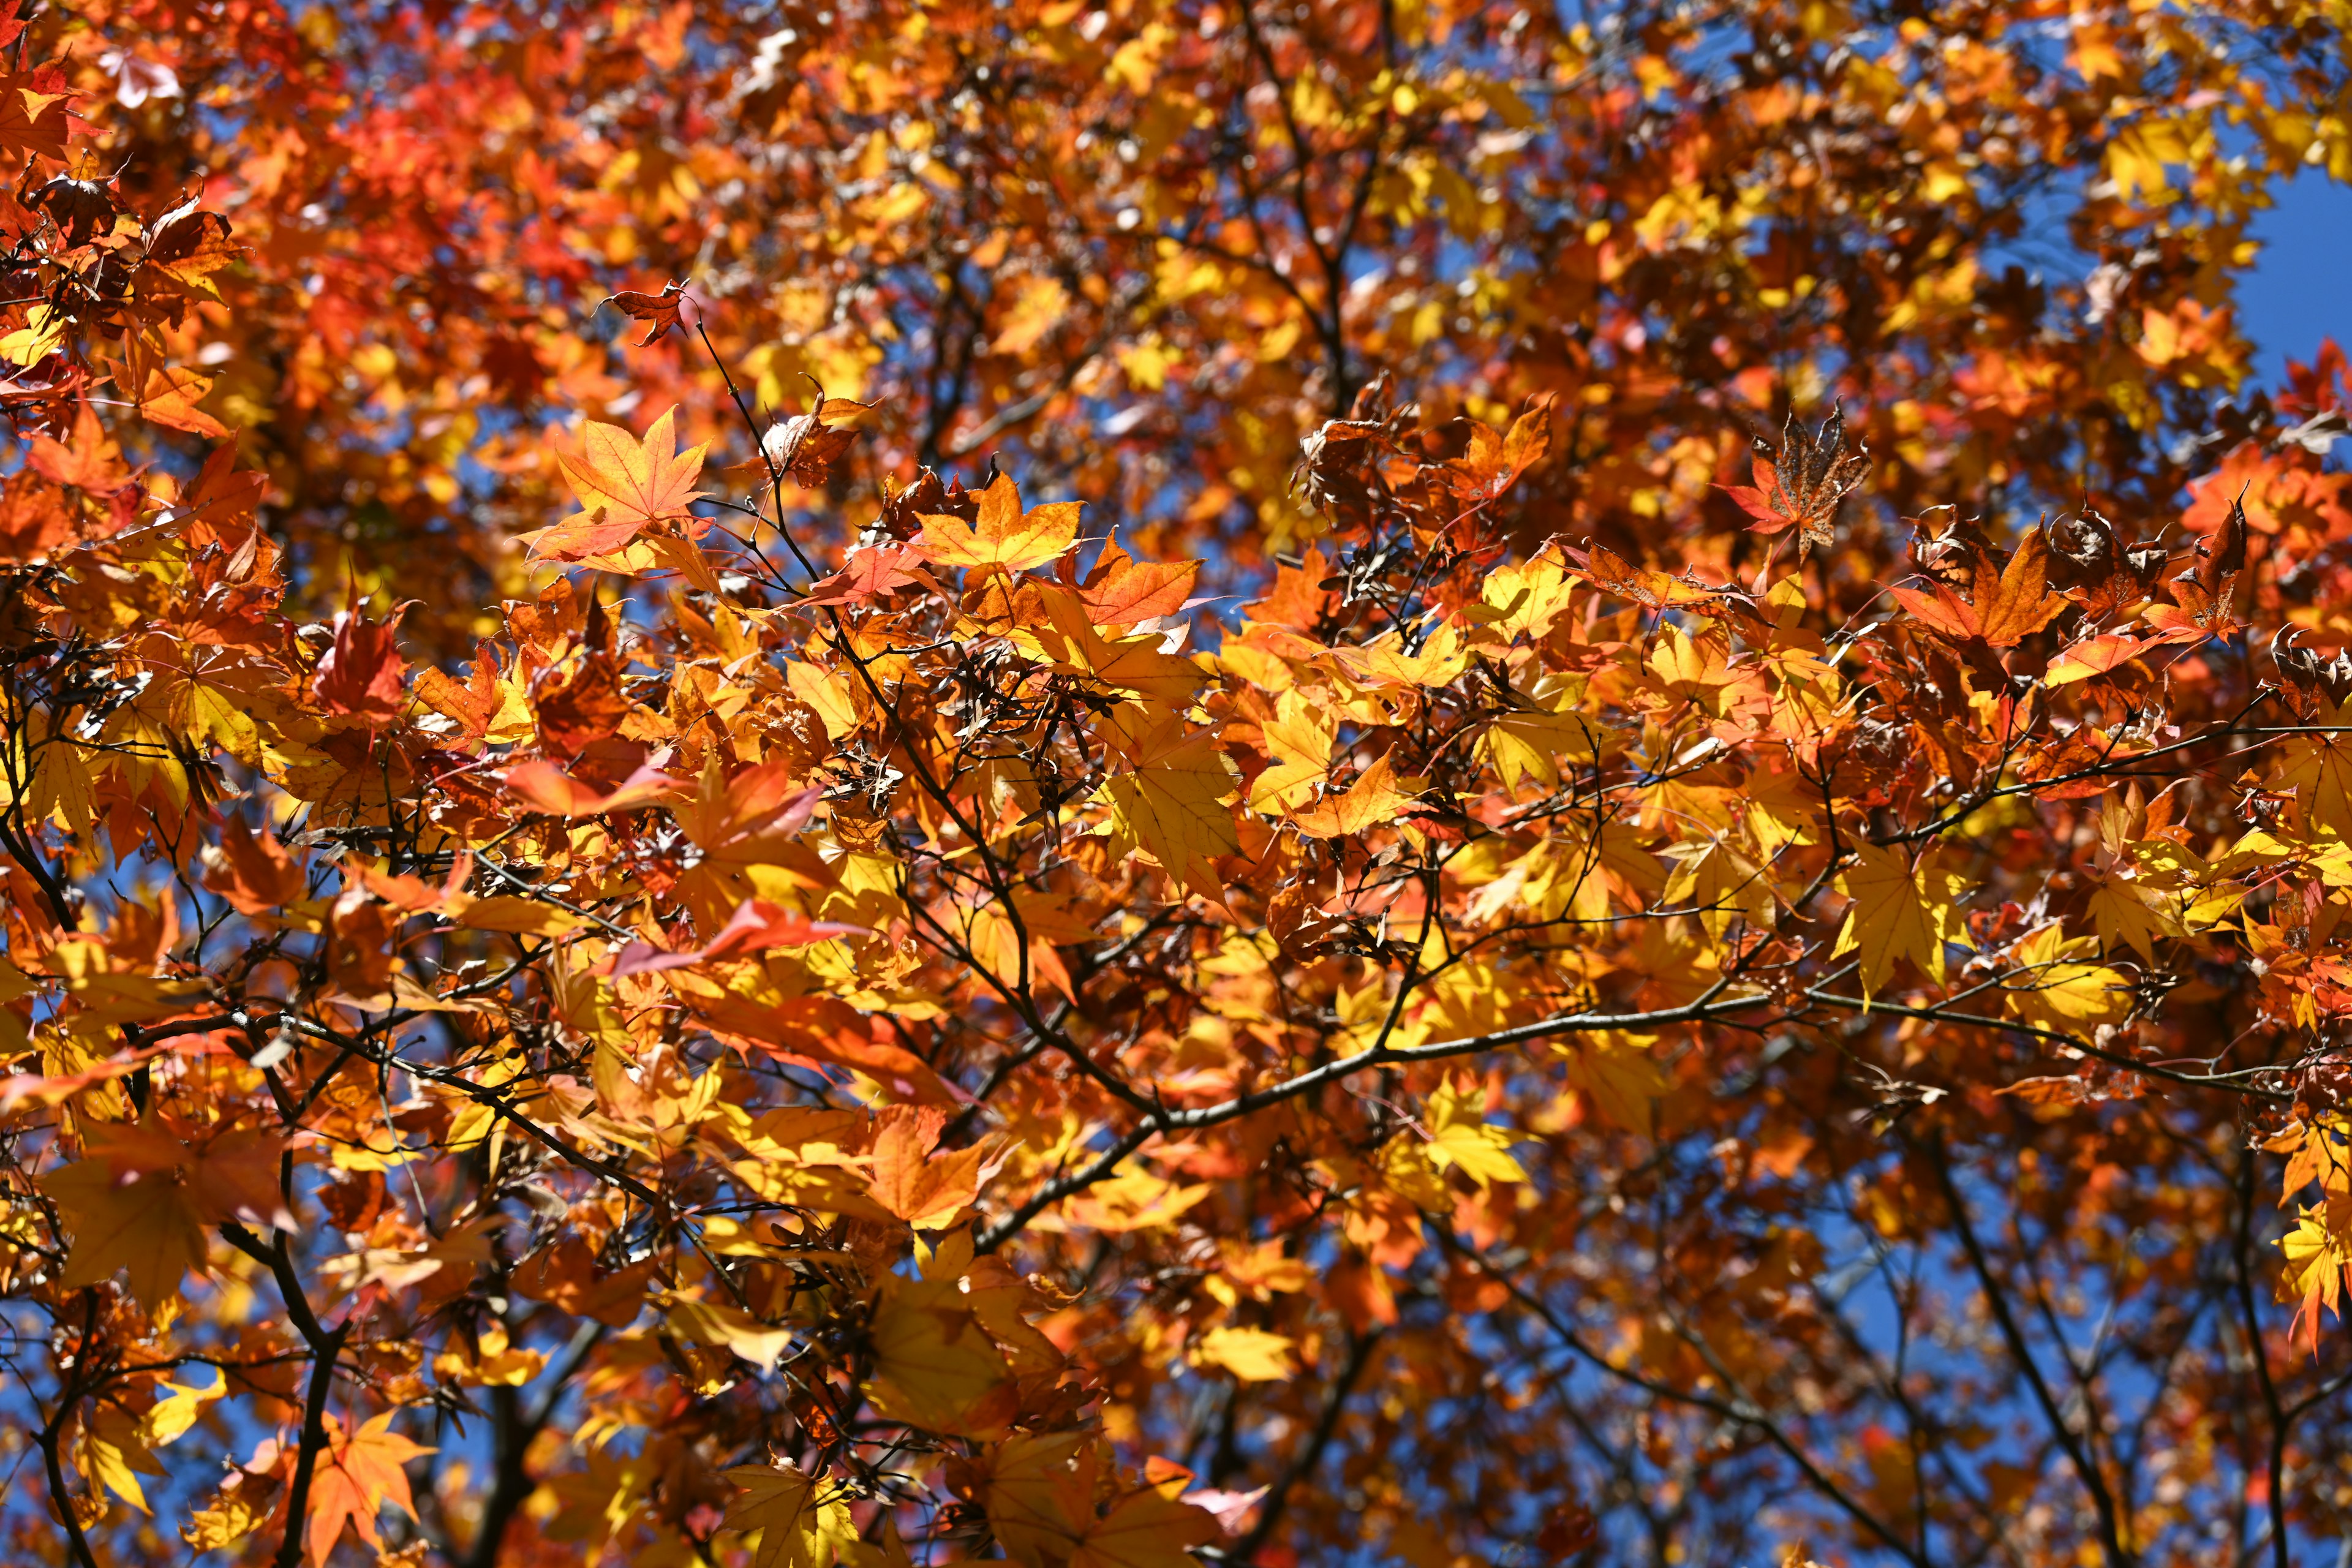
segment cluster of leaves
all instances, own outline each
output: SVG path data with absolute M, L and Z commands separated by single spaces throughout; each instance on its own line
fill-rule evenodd
M 1039 1568 L 1345 1561 L 1793 1561 L 2211 1562 L 2352 1537 L 2342 1349 L 2323 1331 L 2352 1273 L 2352 481 L 2326 460 L 2352 400 L 2335 351 L 2246 396 L 2227 289 L 2266 171 L 2346 164 L 2341 16 L 2312 5 L 2179 7 L 1630 5 L 1584 23 L 1476 5 L 788 8 L 779 26 L 704 8 L 371 12 L 100 3 L 0 27 L 8 69 L 0 400 L 23 451 L 0 489 L 0 1255 L 2 1449 L 40 1479 L 0 1505 L 14 1560 L 873 1564 L 999 1557 Z M 1994 263 L 2060 174 L 2090 166 L 2073 224 L 2096 266 L 2074 296 Z M 1403 404 L 1381 363 L 1447 405 Z

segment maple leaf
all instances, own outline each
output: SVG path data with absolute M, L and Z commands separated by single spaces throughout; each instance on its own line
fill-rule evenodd
M 2144 639 L 2119 632 L 2091 637 L 2066 647 L 2052 658 L 2043 677 L 2046 685 L 2057 687 L 2095 678 L 2126 665 L 2151 646 L 2152 639 Z
M 1249 804 L 1253 809 L 1272 814 L 1297 809 L 1315 800 L 1328 771 L 1337 729 L 1335 721 L 1295 687 L 1278 697 L 1276 716 L 1262 727 L 1264 745 L 1275 761 L 1251 783 Z
M 1376 825 L 1394 822 L 1416 796 L 1397 786 L 1392 752 L 1386 752 L 1365 769 L 1343 794 L 1327 798 L 1312 810 L 1294 810 L 1288 819 L 1300 833 L 1318 838 L 1350 837 L 1363 833 Z
M 304 1549 L 312 1568 L 324 1568 L 348 1525 L 368 1547 L 381 1546 L 377 1515 L 387 1503 L 415 1518 L 415 1511 L 404 1464 L 436 1452 L 390 1430 L 396 1412 L 386 1411 L 366 1421 L 356 1431 L 348 1431 L 330 1414 L 326 1418 L 330 1436 L 313 1474 L 308 1516 L 303 1525 Z
M 751 897 L 741 901 L 726 925 L 703 948 L 684 952 L 666 952 L 643 941 L 632 942 L 618 954 L 612 972 L 614 977 L 676 969 L 788 946 L 802 946 L 833 938 L 867 934 L 866 928 L 841 922 L 812 921 L 804 912 Z
M 1801 557 L 1815 545 L 1832 542 L 1837 507 L 1870 473 L 1867 447 L 1858 447 L 1848 455 L 1842 408 L 1834 407 L 1817 433 L 1808 434 L 1792 411 L 1787 418 L 1778 453 L 1759 437 L 1755 440 L 1754 485 L 1721 487 L 1756 521 L 1753 531 L 1771 535 L 1794 526 L 1799 531 Z
M 691 1342 L 723 1348 L 765 1371 L 772 1370 L 779 1359 L 789 1350 L 796 1336 L 793 1329 L 763 1322 L 729 1302 L 675 1299 L 669 1303 L 666 1321 L 672 1332 Z
M 753 1568 L 828 1568 L 844 1551 L 856 1545 L 859 1536 L 845 1493 L 786 1464 L 774 1467 L 740 1466 L 722 1473 L 743 1494 L 730 1504 L 725 1518 L 725 1528 L 759 1534 L 759 1543 L 752 1558 Z
M 234 815 L 223 824 L 219 862 L 206 872 L 205 885 L 226 899 L 242 915 L 256 916 L 272 913 L 302 898 L 308 880 L 300 866 L 265 826 L 257 837 Z
M 1146 852 L 1176 880 L 1212 901 L 1222 900 L 1223 886 L 1213 862 L 1216 857 L 1238 852 L 1240 842 L 1228 802 L 1234 794 L 1238 771 L 1210 735 L 1185 736 L 1170 721 L 1150 728 L 1139 739 L 1133 770 L 1109 775 L 1100 788 L 1112 811 L 1115 840 Z
M 1202 563 L 1198 560 L 1177 563 L 1137 563 L 1113 541 L 1107 544 L 1079 590 L 1079 601 L 1092 624 L 1108 629 L 1177 614 L 1187 608 Z
M 2084 960 L 2095 955 L 2098 942 L 2090 937 L 2067 938 L 2057 921 L 2041 926 L 2011 950 L 2019 973 L 2003 984 L 2005 1008 L 2013 1016 L 2057 1032 L 2087 1033 L 2100 1024 L 2120 1018 L 2131 1009 L 2131 981 L 2116 970 Z
M 1241 1381 L 1286 1381 L 1296 1375 L 1295 1342 L 1287 1336 L 1255 1328 L 1222 1326 L 1206 1331 L 1188 1354 L 1193 1365 L 1223 1370 Z
M 214 377 L 184 368 L 160 366 L 149 371 L 136 394 L 142 416 L 150 422 L 214 438 L 225 438 L 230 434 L 226 426 L 198 405 L 214 385 Z
M 1528 1173 L 1507 1151 L 1515 1140 L 1507 1130 L 1486 1121 L 1483 1092 L 1460 1093 L 1451 1083 L 1440 1086 L 1429 1098 L 1423 1126 L 1426 1132 L 1424 1153 L 1441 1170 L 1458 1167 L 1483 1190 L 1492 1182 L 1525 1183 Z
M 1999 574 L 1990 554 L 1980 552 L 1975 556 L 1973 594 L 1965 599 L 1939 582 L 1928 593 L 1899 586 L 1890 591 L 1913 615 L 1944 635 L 1960 642 L 1978 637 L 1995 649 L 2013 647 L 2042 628 L 2065 609 L 2067 601 L 2049 591 L 2050 548 L 2046 531 L 2030 531 Z
M 1860 951 L 1864 994 L 1872 995 L 1890 978 L 1896 960 L 1908 959 L 1939 984 L 1945 976 L 1945 950 L 1948 944 L 1969 945 L 1965 926 L 1954 903 L 1964 888 L 1957 872 L 1937 868 L 1926 858 L 1915 868 L 1901 849 L 1865 844 L 1856 847 L 1859 863 L 1839 878 L 1839 888 L 1853 900 L 1832 954 Z
M 334 619 L 332 643 L 315 668 L 312 691 L 326 712 L 361 717 L 376 725 L 398 718 L 403 702 L 405 663 L 397 650 L 396 631 L 401 619 L 415 601 L 396 606 L 388 620 L 380 624 L 367 620 L 353 608 L 340 612 Z
M 699 306 L 681 281 L 668 281 L 657 295 L 630 290 L 618 291 L 600 301 L 599 310 L 607 305 L 615 307 L 627 317 L 647 324 L 647 333 L 635 344 L 640 347 L 649 346 L 674 329 L 684 336 L 688 327 L 681 319 L 681 311 L 691 305 L 699 316 Z
M 542 748 L 559 756 L 571 759 L 614 734 L 634 708 L 622 685 L 622 668 L 611 654 L 601 648 L 589 648 L 541 671 L 534 680 L 530 697 Z
M 511 686 L 500 679 L 500 662 L 495 647 L 486 642 L 478 645 L 475 661 L 467 679 L 461 683 L 440 669 L 430 666 L 418 670 L 413 689 L 419 702 L 456 722 L 468 742 L 511 741 L 529 731 L 531 719 Z
M 1168 652 L 1160 636 L 1106 638 L 1090 621 L 1078 597 L 1064 588 L 1048 585 L 1042 589 L 1042 601 L 1051 622 L 1050 631 L 1043 628 L 1036 634 L 1040 646 L 1059 666 L 1089 675 L 1105 685 L 1129 691 L 1170 707 L 1182 706 L 1199 690 L 1205 673 L 1192 661 Z
M 970 1300 L 955 1279 L 915 1281 L 895 1276 L 884 1281 L 869 1328 L 876 1364 L 871 1394 L 877 1410 L 926 1429 L 982 1440 L 1003 1434 L 1004 1423 L 1017 1408 L 1018 1394 L 1004 1359 L 975 1317 Z
M 816 394 L 806 413 L 779 419 L 761 438 L 761 465 L 806 487 L 822 487 L 832 479 L 838 463 L 855 443 L 857 423 L 877 405 L 850 399 L 826 396 L 823 384 L 809 376 Z
M 31 153 L 61 160 L 66 155 L 69 117 L 66 105 L 73 95 L 64 89 L 61 79 L 50 84 L 43 79 L 51 73 L 11 73 L 0 78 L 0 149 L 17 158 Z
M 671 800 L 691 788 L 688 781 L 672 777 L 649 764 L 643 764 L 609 792 L 580 780 L 551 762 L 535 759 L 507 769 L 500 779 L 506 788 L 534 809 L 553 816 L 571 817 L 592 816 L 638 809 Z
M 1016 573 L 1050 563 L 1075 546 L 1081 508 L 1077 502 L 1045 503 L 1024 511 L 1013 479 L 1001 472 L 987 489 L 977 493 L 978 516 L 970 526 L 951 515 L 924 514 L 915 549 L 940 565 Z
M 1033 1568 L 1185 1568 L 1195 1560 L 1188 1548 L 1209 1543 L 1223 1533 L 1214 1516 L 1172 1495 L 1189 1476 L 1170 1465 L 1158 1481 L 1129 1489 L 1111 1482 L 1105 1500 L 1104 1464 L 1085 1433 L 1045 1433 L 1020 1436 L 997 1446 L 985 1457 L 981 1494 L 991 1527 L 1011 1558 Z
M 26 461 L 31 468 L 56 482 L 92 492 L 111 492 L 129 483 L 131 475 L 123 464 L 121 448 L 102 426 L 89 403 L 85 400 L 79 405 L 69 445 L 40 433 L 34 437 Z
M 984 1151 L 977 1145 L 934 1157 L 946 1116 L 938 1107 L 887 1107 L 881 1114 L 873 1151 L 868 1194 L 888 1212 L 918 1227 L 943 1228 L 977 1195 L 978 1174 Z
M 811 584 L 808 593 L 796 602 L 801 607 L 813 608 L 827 605 L 866 603 L 899 587 L 929 584 L 917 563 L 924 558 L 917 547 L 861 547 L 849 552 L 842 570 Z
M 656 418 L 640 441 L 621 426 L 587 422 L 577 451 L 559 451 L 558 463 L 580 500 L 581 510 L 553 527 L 525 536 L 533 557 L 553 561 L 582 561 L 610 554 L 656 523 L 691 518 L 691 506 L 705 496 L 693 486 L 702 468 L 707 445 L 677 451 L 675 432 L 676 406 Z
M 146 232 L 142 271 L 152 272 L 182 291 L 216 299 L 220 297 L 211 277 L 236 260 L 241 252 L 230 243 L 232 229 L 229 221 L 219 214 L 200 208 L 201 193 L 161 215 Z
M 257 1132 L 229 1132 L 215 1138 L 201 1149 L 192 1149 L 151 1117 L 140 1123 L 94 1126 L 88 1136 L 88 1157 L 45 1175 L 42 1184 L 73 1232 L 73 1245 L 58 1283 L 68 1289 L 99 1282 L 124 1268 L 136 1299 L 152 1306 L 174 1294 L 184 1273 L 205 1268 L 207 1227 L 229 1219 L 289 1230 L 296 1228 L 278 1186 L 278 1142 Z
M 1654 610 L 1672 605 L 1704 602 L 1710 596 L 1706 590 L 1662 571 L 1636 568 L 1614 552 L 1597 543 L 1578 553 L 1580 574 L 1600 590 Z
M 2345 1281 L 2352 1273 L 2352 1240 L 2347 1240 L 2347 1231 L 2352 1229 L 2352 1199 L 2332 1194 L 2325 1204 L 2301 1208 L 2295 1228 L 2279 1241 L 2284 1256 L 2289 1289 L 2300 1297 L 2299 1308 L 2290 1327 L 2290 1340 L 2305 1331 L 2305 1323 L 2315 1356 L 2322 1310 L 2340 1318 Z

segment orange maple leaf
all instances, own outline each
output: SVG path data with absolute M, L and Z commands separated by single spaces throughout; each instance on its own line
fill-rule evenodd
M 1159 616 L 1177 615 L 1186 607 L 1202 563 L 1198 560 L 1171 563 L 1137 563 L 1114 541 L 1108 542 L 1078 592 L 1089 621 L 1100 627 L 1125 626 Z
M 1076 502 L 1048 503 L 1023 511 L 1014 481 L 1001 473 L 986 489 L 978 493 L 978 518 L 969 526 L 952 516 L 925 514 L 916 549 L 941 565 L 1016 572 L 1045 564 L 1063 554 L 1076 543 L 1080 507 Z
M 26 462 L 32 468 L 57 482 L 93 492 L 110 492 L 129 482 L 130 476 L 119 447 L 100 425 L 90 405 L 86 400 L 79 405 L 70 445 L 42 434 L 34 436 Z
M 1957 642 L 1979 637 L 1994 648 L 2011 647 L 2042 627 L 2067 607 L 2067 601 L 2048 590 L 2050 554 L 2047 535 L 2038 530 L 2028 534 L 2004 568 L 1996 569 L 1993 557 L 1980 553 L 1975 562 L 1972 598 L 1964 599 L 1947 584 L 1937 584 L 1928 591 L 1897 587 L 1891 592 L 1914 616 Z
M 947 1118 L 940 1107 L 890 1106 L 880 1113 L 869 1180 L 869 1194 L 882 1207 L 915 1226 L 942 1228 L 976 1196 L 979 1171 L 984 1151 L 978 1146 L 940 1153 L 935 1152 Z
M 381 1544 L 375 1516 L 387 1502 L 415 1518 L 413 1498 L 403 1467 L 408 1461 L 436 1452 L 389 1430 L 394 1412 L 385 1412 L 365 1422 L 356 1432 L 345 1433 L 332 1415 L 328 1416 L 329 1441 L 314 1474 L 304 1531 L 304 1547 L 313 1568 L 324 1568 L 349 1522 L 364 1543 L 374 1548 Z
M 559 464 L 579 498 L 583 510 L 552 528 L 527 536 L 532 555 L 542 560 L 578 561 L 610 553 L 657 522 L 691 517 L 690 507 L 705 494 L 692 488 L 702 468 L 707 445 L 675 451 L 675 406 L 659 416 L 639 442 L 620 426 L 589 422 L 578 453 L 559 453 Z

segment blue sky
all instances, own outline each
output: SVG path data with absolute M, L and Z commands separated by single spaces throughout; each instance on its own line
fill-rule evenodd
M 2253 271 L 2241 290 L 2242 329 L 2256 345 L 2255 373 L 2263 384 L 2277 386 L 2288 357 L 2308 362 L 2322 337 L 2330 335 L 2352 350 L 2352 188 L 2328 181 L 2323 173 L 2308 171 L 2283 193 L 2278 205 L 2257 218 L 2252 232 L 2263 244 Z

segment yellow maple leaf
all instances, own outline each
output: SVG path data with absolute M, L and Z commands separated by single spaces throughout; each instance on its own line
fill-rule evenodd
M 2132 984 L 2118 971 L 2082 960 L 2095 954 L 2098 943 L 2092 937 L 2065 938 L 2061 926 L 2053 921 L 2037 930 L 2018 943 L 2012 952 L 2021 970 L 2003 981 L 2007 1011 L 2014 1017 L 2059 1032 L 2079 1031 L 2122 1017 L 2130 1008 Z
M 163 1479 L 169 1474 L 144 1439 L 139 1417 L 116 1404 L 100 1403 L 80 1430 L 77 1445 L 77 1460 L 85 1477 L 142 1512 L 152 1512 L 138 1477 L 142 1475 Z
M 1297 1368 L 1293 1357 L 1297 1342 L 1286 1335 L 1254 1328 L 1220 1325 L 1204 1332 L 1188 1352 L 1192 1365 L 1223 1370 L 1243 1382 L 1285 1381 L 1295 1375 Z
M 673 1300 L 667 1313 L 668 1327 L 681 1339 L 706 1345 L 724 1348 L 764 1370 L 772 1370 L 795 1336 L 792 1329 L 768 1326 L 730 1303 L 680 1300 Z
M 1493 618 L 1486 624 L 1506 641 L 1521 635 L 1538 640 L 1547 635 L 1557 617 L 1570 606 L 1575 584 L 1558 558 L 1548 553 L 1524 563 L 1507 563 L 1488 574 L 1481 584 L 1481 600 Z
M 1328 798 L 1314 810 L 1295 812 L 1290 820 L 1301 833 L 1318 838 L 1350 837 L 1381 823 L 1394 822 L 1415 795 L 1398 787 L 1391 753 L 1384 753 L 1340 795 Z
M 1253 809 L 1273 815 L 1311 803 L 1328 771 L 1336 732 L 1335 720 L 1325 710 L 1311 702 L 1297 688 L 1280 693 L 1275 719 L 1262 726 L 1265 747 L 1275 761 L 1252 782 L 1249 803 Z
M 1484 1118 L 1484 1093 L 1478 1089 L 1461 1093 L 1450 1083 L 1442 1085 L 1429 1097 L 1423 1121 L 1427 1134 L 1425 1152 L 1432 1163 L 1441 1170 L 1458 1167 L 1484 1190 L 1491 1182 L 1524 1183 L 1528 1174 L 1507 1151 L 1516 1139 L 1507 1129 L 1487 1123 Z
M 1898 959 L 1907 958 L 1938 984 L 1944 980 L 1946 944 L 1970 945 L 1955 902 L 1963 884 L 1956 873 L 1935 867 L 1927 857 L 1914 868 L 1901 848 L 1858 845 L 1860 862 L 1839 878 L 1839 888 L 1852 900 L 1833 956 L 1859 950 L 1862 955 L 1861 978 L 1865 997 L 1885 984 Z
M 1587 684 L 1582 678 L 1548 675 L 1538 682 L 1526 705 L 1499 714 L 1483 728 L 1474 744 L 1476 757 L 1494 771 L 1502 788 L 1512 789 L 1523 779 L 1531 778 L 1549 789 L 1560 783 L 1559 758 L 1586 763 L 1594 759 L 1597 731 L 1573 707 Z
M 886 1280 L 876 1304 L 869 1334 L 876 1364 L 869 1396 L 877 1412 L 931 1432 L 984 1440 L 1000 1436 L 1017 1405 L 1017 1393 L 1003 1356 L 985 1332 L 958 1279 L 910 1280 L 895 1275 Z
M 845 1493 L 835 1487 L 829 1494 L 823 1482 L 789 1466 L 736 1466 L 722 1474 L 744 1494 L 729 1505 L 724 1527 L 758 1535 L 752 1568 L 829 1568 L 844 1549 L 856 1543 L 859 1536 Z
M 576 561 L 606 554 L 625 545 L 642 530 L 662 521 L 688 517 L 692 503 L 703 496 L 692 488 L 702 468 L 707 446 L 675 451 L 675 406 L 657 417 L 640 442 L 622 427 L 591 421 L 584 428 L 580 452 L 559 454 L 559 464 L 579 498 L 582 511 L 553 527 L 525 536 L 533 555 L 546 560 Z
M 2177 915 L 2166 906 L 2162 894 L 2128 880 L 2108 879 L 2093 891 L 2088 906 L 2100 942 L 2111 948 L 2126 942 L 2150 963 L 2154 963 L 2153 945 L 2157 938 L 2184 936 L 2185 930 Z
M 1113 845 L 1125 851 L 1142 850 L 1187 888 L 1213 901 L 1222 901 L 1224 885 L 1213 864 L 1214 857 L 1237 853 L 1241 846 L 1230 805 L 1238 772 L 1210 734 L 1186 735 L 1171 718 L 1137 736 L 1133 771 L 1112 774 L 1100 788 L 1112 812 Z
M 1664 1096 L 1670 1087 L 1664 1073 L 1648 1053 L 1655 1037 L 1611 1032 L 1555 1041 L 1552 1048 L 1563 1060 L 1565 1077 L 1611 1123 L 1644 1136 L 1652 1134 L 1653 1101 Z
M 1047 563 L 1068 551 L 1076 542 L 1081 505 L 1076 502 L 1045 503 L 1024 512 L 1014 481 L 1001 473 L 988 489 L 978 493 L 978 517 L 971 526 L 952 516 L 926 514 L 915 547 L 929 559 L 942 565 L 1018 572 Z
M 1735 919 L 1744 919 L 1751 930 L 1765 931 L 1771 927 L 1775 904 L 1771 883 L 1761 863 L 1723 838 L 1670 845 L 1662 852 L 1677 865 L 1664 895 L 1668 903 L 1694 907 L 1702 928 L 1719 939 Z
M 1468 653 L 1455 626 L 1444 625 L 1414 653 L 1406 653 L 1402 634 L 1391 630 L 1364 647 L 1341 647 L 1330 652 L 1349 677 L 1367 686 L 1436 687 L 1447 685 L 1467 667 Z
M 2340 1320 L 2343 1286 L 2347 1271 L 2352 1271 L 2352 1239 L 2347 1239 L 2347 1221 L 2352 1221 L 2352 1201 L 2332 1196 L 2325 1205 L 2302 1207 L 2295 1229 L 2281 1238 L 2289 1289 L 2302 1300 L 2291 1327 L 2290 1341 L 2303 1333 L 2306 1318 L 2315 1354 L 2322 1309 Z

